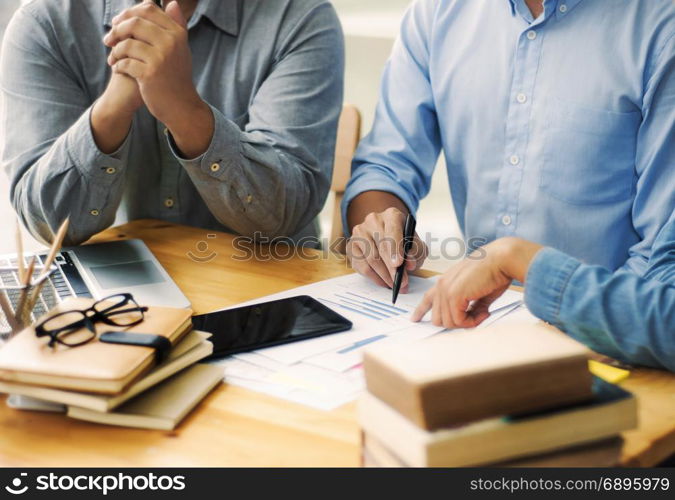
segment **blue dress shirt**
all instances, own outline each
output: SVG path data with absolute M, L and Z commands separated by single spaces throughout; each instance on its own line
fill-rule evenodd
M 675 4 L 670 0 L 544 0 L 544 14 L 534 20 L 524 0 L 417 0 L 408 11 L 384 74 L 373 129 L 360 145 L 353 164 L 353 175 L 344 199 L 343 212 L 353 198 L 364 191 L 379 190 L 396 194 L 413 212 L 429 190 L 431 177 L 441 148 L 444 152 L 455 213 L 470 249 L 499 237 L 515 235 L 550 246 L 590 263 L 614 269 L 624 266 L 640 274 L 645 271 L 654 239 L 675 207 Z
M 644 278 L 623 269 L 613 273 L 604 267 L 585 265 L 571 257 L 549 247 L 538 253 L 529 269 L 526 281 L 525 298 L 530 311 L 538 317 L 553 324 L 596 351 L 630 363 L 675 370 L 675 213 L 671 220 L 663 229 L 655 241 L 652 254 Z

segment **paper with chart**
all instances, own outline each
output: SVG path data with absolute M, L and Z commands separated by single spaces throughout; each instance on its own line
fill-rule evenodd
M 395 305 L 391 303 L 391 291 L 373 284 L 358 274 L 352 274 L 300 287 L 251 301 L 235 307 L 300 295 L 312 296 L 352 321 L 354 327 L 350 331 L 239 354 L 217 362 L 225 368 L 225 378 L 228 383 L 321 409 L 329 410 L 355 399 L 365 386 L 360 365 L 364 349 L 376 344 L 417 341 L 441 332 L 444 328 L 433 326 L 429 320 L 429 315 L 420 323 L 412 323 L 409 318 L 426 291 L 434 285 L 436 280 L 411 277 L 408 294 L 401 294 Z M 491 308 L 494 313 L 490 320 L 496 321 L 517 310 L 522 303 L 522 294 L 508 290 Z

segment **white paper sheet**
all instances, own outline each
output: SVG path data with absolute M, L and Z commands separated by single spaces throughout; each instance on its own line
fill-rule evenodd
M 338 373 L 302 363 L 289 366 L 280 371 L 270 370 L 233 357 L 213 362 L 224 367 L 224 382 L 323 410 L 330 410 L 356 399 L 365 386 L 361 369 L 352 370 L 345 373 Z
M 363 351 L 376 342 L 369 342 L 370 339 L 376 340 L 379 344 L 386 343 L 416 341 L 438 333 L 443 329 L 433 328 L 407 328 L 399 333 L 395 331 L 385 335 L 379 335 L 367 337 L 356 343 L 326 352 L 304 359 L 306 363 L 336 371 L 344 371 L 360 364 L 363 356 Z M 507 290 L 504 294 L 491 305 L 490 310 L 494 313 L 480 327 L 486 326 L 502 319 L 522 305 L 523 293 L 511 290 Z M 428 280 L 424 288 L 428 288 L 433 281 Z
M 355 399 L 364 388 L 364 379 L 360 365 L 364 351 L 369 347 L 386 343 L 415 342 L 444 331 L 430 323 L 428 314 L 424 322 L 412 323 L 409 318 L 425 292 L 435 284 L 436 279 L 410 278 L 410 294 L 401 294 L 396 305 L 391 305 L 391 291 L 377 286 L 356 273 L 297 288 L 254 300 L 235 307 L 300 295 L 310 295 L 350 319 L 354 326 L 350 331 L 235 355 L 215 363 L 223 365 L 226 382 L 276 397 L 324 410 L 330 410 Z M 521 321 L 533 318 L 522 304 L 524 294 L 509 290 L 492 305 L 493 316 L 484 324 L 505 321 L 518 313 Z
M 377 286 L 359 275 L 353 274 L 301 287 L 264 298 L 264 301 L 299 295 L 310 295 L 353 322 L 353 329 L 347 332 L 319 337 L 314 339 L 261 349 L 254 352 L 281 363 L 292 364 L 325 353 L 342 351 L 351 347 L 358 348 L 361 343 L 370 343 L 393 337 L 405 338 L 409 336 L 415 338 L 432 335 L 443 329 L 432 325 L 429 320 L 418 323 L 410 322 L 410 316 L 426 291 L 433 286 L 434 281 L 416 277 L 411 277 L 409 289 L 410 293 L 400 295 L 396 305 L 391 305 L 391 290 Z

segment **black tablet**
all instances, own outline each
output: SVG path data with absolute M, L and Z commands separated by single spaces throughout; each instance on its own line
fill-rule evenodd
M 192 318 L 194 329 L 214 334 L 210 340 L 214 345 L 214 351 L 209 359 L 222 357 L 231 354 L 345 331 L 351 329 L 352 323 L 320 302 L 307 295 L 294 297 L 195 316 Z

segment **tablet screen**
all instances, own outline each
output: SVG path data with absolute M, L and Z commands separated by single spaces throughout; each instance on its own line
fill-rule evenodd
M 209 340 L 214 344 L 214 352 L 211 358 L 218 358 L 231 354 L 344 331 L 348 330 L 352 327 L 352 323 L 320 302 L 308 296 L 295 297 L 200 315 L 192 317 L 194 329 L 211 333 L 213 337 Z

